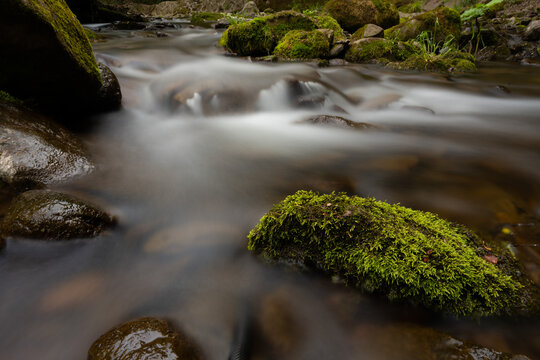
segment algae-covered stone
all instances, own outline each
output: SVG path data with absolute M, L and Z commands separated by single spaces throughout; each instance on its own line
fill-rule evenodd
M 450 36 L 459 41 L 461 30 L 461 20 L 460 15 L 456 10 L 445 7 L 441 7 L 434 10 L 412 17 L 397 25 L 385 30 L 385 38 L 390 39 L 395 39 L 405 41 L 415 38 L 423 32 L 428 31 L 432 33 L 433 37 L 436 42 L 444 42 Z
M 326 36 L 321 31 L 317 30 L 311 31 L 294 30 L 287 33 L 283 39 L 279 43 L 275 49 L 274 54 L 281 57 L 293 59 L 303 59 L 326 58 L 329 56 L 330 44 Z
M 328 15 L 323 15 L 314 17 L 315 22 L 319 29 L 328 29 L 334 31 L 334 41 L 343 41 L 347 39 L 347 37 L 338 22 L 332 17 Z
M 220 40 L 220 45 L 233 52 L 241 56 L 261 56 L 270 55 L 280 40 L 291 30 L 304 30 L 308 31 L 315 30 L 317 27 L 314 21 L 307 16 L 293 11 L 283 11 L 278 13 L 263 17 L 253 19 L 252 21 L 235 25 L 230 27 L 225 31 Z
M 399 23 L 399 14 L 394 5 L 389 2 L 382 0 L 330 0 L 325 6 L 325 10 L 336 19 L 343 29 L 352 33 L 364 25 L 371 23 L 387 28 Z
M 404 43 L 377 38 L 365 38 L 360 40 L 353 42 L 350 47 L 345 56 L 345 59 L 350 62 L 362 63 L 365 62 L 372 62 L 385 63 L 393 61 L 403 61 L 412 55 L 415 50 L 411 45 Z
M 58 114 L 105 111 L 100 94 L 102 83 L 101 75 L 88 39 L 81 25 L 63 0 L 1 0 L 0 5 L 0 75 L 0 88 L 20 99 L 35 105 L 51 113 Z
M 475 59 L 473 55 L 455 50 L 441 55 L 437 54 L 421 53 L 413 55 L 408 58 L 404 61 L 394 66 L 399 69 L 428 71 L 443 72 L 475 72 L 476 70 Z
M 154 318 L 142 318 L 137 320 L 131 321 L 118 326 L 112 329 L 103 335 L 92 344 L 88 352 L 88 360 L 134 360 L 157 359 L 196 360 L 203 359 L 199 351 L 193 343 L 185 336 L 175 331 L 166 321 Z
M 90 173 L 95 168 L 84 146 L 76 137 L 67 130 L 43 116 L 16 104 L 0 102 L 0 183 L 4 182 L 16 188 L 25 188 L 61 182 Z
M 249 249 L 263 254 L 270 259 L 279 259 L 314 266 L 332 275 L 339 275 L 349 284 L 358 286 L 369 292 L 383 294 L 394 300 L 406 300 L 447 313 L 462 315 L 492 315 L 521 310 L 522 305 L 537 312 L 537 296 L 527 279 L 523 279 L 515 260 L 509 252 L 492 245 L 493 254 L 474 233 L 463 226 L 448 222 L 433 214 L 386 203 L 367 198 L 349 197 L 343 194 L 318 195 L 308 191 L 299 191 L 273 207 L 249 234 Z M 497 259 L 496 266 L 488 260 Z
M 103 211 L 75 197 L 61 193 L 43 190 L 32 190 L 23 193 L 14 199 L 0 225 L 0 235 L 48 240 L 66 240 L 74 238 L 85 238 L 97 236 L 114 223 L 114 219 Z
M 211 23 L 223 18 L 224 14 L 220 13 L 204 12 L 201 12 L 192 14 L 190 21 L 192 23 L 191 24 L 204 27 L 208 27 Z

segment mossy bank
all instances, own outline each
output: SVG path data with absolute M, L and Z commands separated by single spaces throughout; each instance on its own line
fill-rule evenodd
M 371 293 L 383 294 L 392 300 L 406 300 L 444 313 L 469 316 L 483 316 L 538 311 L 538 298 L 528 280 L 523 278 L 516 261 L 509 252 L 499 249 L 491 251 L 478 236 L 463 226 L 451 223 L 431 213 L 413 210 L 397 205 L 393 205 L 367 198 L 349 197 L 343 194 L 320 195 L 307 191 L 299 191 L 272 208 L 249 234 L 249 249 L 263 254 L 270 259 L 286 260 L 318 268 L 331 275 L 338 275 L 351 285 L 357 286 Z

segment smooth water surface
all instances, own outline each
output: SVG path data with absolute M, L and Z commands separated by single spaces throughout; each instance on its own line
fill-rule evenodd
M 417 329 L 435 329 L 483 346 L 540 359 L 540 320 L 471 321 L 446 319 L 412 308 L 363 295 L 317 276 L 263 263 L 248 252 L 246 234 L 272 205 L 297 190 L 344 191 L 435 213 L 471 227 L 484 236 L 512 242 L 527 271 L 540 284 L 540 186 L 540 68 L 487 63 L 478 74 L 450 75 L 397 72 L 366 65 L 318 68 L 309 64 L 267 64 L 225 56 L 217 46 L 219 32 L 184 26 L 163 30 L 171 36 L 155 38 L 151 32 L 111 31 L 106 41 L 94 45 L 98 59 L 108 64 L 120 79 L 124 96 L 123 110 L 96 118 L 96 126 L 82 136 L 99 168 L 93 175 L 59 188 L 97 202 L 119 218 L 119 226 L 99 238 L 57 243 L 10 239 L 0 258 L 0 359 L 12 360 L 85 359 L 90 344 L 111 327 L 143 315 L 167 318 L 197 341 L 207 359 L 227 359 L 237 322 L 248 311 L 256 320 L 263 335 L 257 359 L 371 359 L 422 358 L 401 355 L 399 338 L 410 338 Z M 376 126 L 365 130 L 322 127 L 297 122 L 321 114 L 341 116 Z

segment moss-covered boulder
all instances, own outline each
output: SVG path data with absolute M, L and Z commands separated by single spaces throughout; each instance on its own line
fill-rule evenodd
M 396 69 L 442 72 L 475 72 L 476 70 L 475 59 L 473 55 L 455 50 L 442 54 L 431 54 L 423 52 L 411 56 L 401 63 L 395 65 Z
M 321 15 L 316 17 L 315 15 L 314 20 L 316 24 L 319 29 L 328 29 L 333 31 L 334 35 L 334 41 L 344 41 L 348 39 L 338 22 L 332 16 L 326 15 Z
M 224 18 L 224 14 L 220 13 L 204 12 L 193 13 L 190 20 L 191 24 L 203 27 L 210 27 L 210 25 L 214 22 L 218 21 L 220 19 Z
M 81 25 L 63 0 L 1 0 L 0 5 L 0 75 L 0 89 L 7 91 L 16 97 L 51 113 L 60 114 L 104 111 L 111 103 L 101 97 L 103 83 L 99 69 L 87 37 Z
M 263 17 L 253 19 L 252 21 L 235 25 L 228 28 L 222 36 L 219 43 L 228 50 L 241 56 L 263 56 L 272 54 L 279 41 L 291 30 L 303 30 L 308 31 L 315 30 L 317 27 L 314 21 L 307 16 L 293 11 L 283 11 L 278 13 Z
M 287 33 L 275 48 L 274 54 L 281 57 L 292 59 L 303 59 L 326 58 L 329 56 L 330 44 L 327 38 L 323 32 L 318 30 L 308 31 L 294 30 Z
M 269 258 L 289 261 L 315 267 L 331 275 L 338 275 L 351 285 L 356 285 L 369 292 L 383 294 L 393 300 L 406 300 L 449 314 L 482 316 L 503 314 L 525 309 L 538 312 L 538 296 L 528 280 L 524 279 L 515 260 L 509 252 L 494 244 L 486 244 L 471 231 L 463 226 L 451 223 L 431 213 L 419 211 L 366 198 L 350 197 L 343 194 L 318 195 L 308 191 L 299 191 L 273 207 L 250 233 L 248 248 Z
M 56 183 L 72 179 L 89 173 L 95 168 L 84 146 L 72 133 L 45 117 L 12 102 L 4 102 L 0 101 L 0 185 L 4 183 L 15 189 L 24 189 Z
M 350 47 L 345 56 L 345 59 L 350 62 L 361 63 L 380 63 L 385 64 L 389 62 L 402 61 L 414 54 L 415 48 L 409 44 L 377 38 L 365 38 L 353 42 Z
M 399 23 L 399 13 L 393 4 L 384 0 L 329 0 L 325 6 L 325 11 L 327 12 L 338 21 L 342 28 L 351 33 L 363 26 L 370 23 L 376 24 L 384 28 L 390 27 Z
M 103 211 L 98 208 L 70 195 L 44 190 L 32 190 L 23 193 L 14 199 L 0 225 L 0 235 L 49 240 L 66 240 L 76 238 L 86 238 L 96 236 L 115 223 L 114 219 Z
M 426 31 L 431 32 L 434 41 L 439 42 L 444 42 L 450 36 L 459 41 L 461 30 L 461 20 L 460 15 L 456 10 L 446 7 L 441 7 L 434 10 L 407 19 L 403 22 L 390 28 L 385 31 L 385 38 L 406 41 L 418 37 L 422 32 Z
M 104 334 L 92 344 L 88 352 L 87 360 L 104 360 L 117 359 L 127 360 L 160 359 L 197 360 L 203 359 L 199 351 L 192 341 L 182 334 L 176 331 L 164 320 L 153 318 L 142 318 L 140 319 L 131 321 L 118 326 Z

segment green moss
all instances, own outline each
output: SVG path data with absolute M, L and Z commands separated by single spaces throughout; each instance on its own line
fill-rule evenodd
M 399 13 L 396 7 L 390 2 L 386 0 L 372 0 L 372 1 L 376 8 L 378 13 L 376 14 L 375 24 L 380 26 L 385 29 L 393 26 L 399 24 L 400 18 Z
M 399 11 L 405 13 L 417 13 L 422 11 L 422 2 L 420 1 L 415 1 L 402 6 L 398 8 Z
M 20 100 L 14 97 L 8 93 L 0 90 L 0 102 L 7 102 L 9 103 L 21 105 L 23 102 Z
M 207 24 L 207 22 L 216 21 L 224 17 L 225 15 L 221 13 L 204 12 L 200 12 L 198 13 L 194 13 L 191 17 L 191 21 L 190 19 L 191 24 L 195 25 L 202 26 Z
M 105 38 L 104 36 L 93 31 L 89 29 L 85 28 L 84 29 L 85 33 L 90 42 L 96 42 L 101 41 Z
M 348 61 L 357 63 L 370 62 L 385 63 L 391 61 L 403 61 L 414 53 L 414 49 L 410 44 L 383 39 L 366 39 L 352 43 L 344 58 Z
M 494 265 L 483 258 L 487 251 L 482 242 L 473 232 L 462 226 L 448 222 L 431 213 L 414 210 L 397 205 L 392 205 L 369 198 L 349 197 L 343 194 L 318 195 L 308 191 L 299 191 L 273 207 L 249 234 L 249 250 L 264 254 L 267 258 L 285 260 L 314 266 L 332 275 L 338 275 L 351 285 L 356 285 L 369 292 L 383 294 L 393 300 L 407 300 L 447 313 L 462 315 L 492 315 L 506 313 L 521 305 L 522 291 L 526 286 L 520 281 L 516 263 L 508 252 L 497 252 L 498 264 Z
M 59 40 L 73 58 L 83 69 L 101 82 L 100 72 L 89 41 L 82 27 L 76 17 L 66 4 L 64 0 L 28 0 L 26 3 L 41 19 L 51 25 Z
M 316 24 L 319 29 L 329 29 L 334 31 L 334 41 L 346 40 L 347 38 L 343 30 L 337 21 L 332 16 L 326 15 L 316 16 L 315 15 L 314 20 Z
M 367 25 L 364 25 L 352 34 L 350 40 L 351 43 L 361 39 L 364 37 L 364 34 L 367 27 Z
M 459 14 L 456 10 L 445 7 L 441 7 L 432 11 L 421 14 L 405 21 L 389 29 L 385 30 L 385 38 L 405 41 L 416 38 L 420 34 L 425 31 L 433 32 L 436 41 L 445 41 L 448 36 L 452 36 L 456 39 L 459 39 L 461 31 L 461 19 Z
M 434 72 L 474 72 L 477 70 L 474 62 L 474 57 L 469 54 L 466 54 L 472 56 L 472 60 L 468 55 L 460 56 L 456 55 L 450 56 L 431 54 L 427 54 L 416 54 L 410 57 L 401 63 L 397 64 L 395 67 L 399 69 L 408 70 L 433 71 Z
M 327 58 L 329 55 L 330 45 L 327 38 L 322 32 L 317 30 L 311 31 L 294 30 L 287 33 L 275 48 L 274 54 L 281 57 L 292 59 L 304 59 Z
M 278 43 L 290 30 L 304 30 L 308 31 L 316 29 L 316 25 L 312 19 L 302 14 L 292 11 L 283 11 L 278 13 L 271 15 L 254 19 L 248 22 L 239 24 L 229 27 L 220 40 L 220 45 L 233 52 L 241 56 L 263 56 L 271 54 Z

